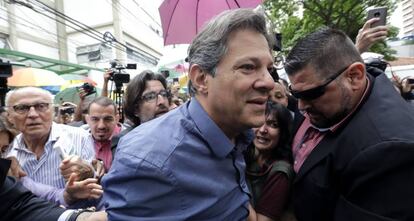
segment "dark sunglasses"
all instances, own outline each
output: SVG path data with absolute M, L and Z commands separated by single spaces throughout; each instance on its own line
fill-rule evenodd
M 293 90 L 292 91 L 291 84 L 289 85 L 289 89 L 291 93 L 295 98 L 308 101 L 313 100 L 321 96 L 325 93 L 326 87 L 328 85 L 345 71 L 349 66 L 349 65 L 337 72 L 329 78 L 328 79 L 325 83 L 319 86 L 309 89 L 303 91 L 299 91 Z

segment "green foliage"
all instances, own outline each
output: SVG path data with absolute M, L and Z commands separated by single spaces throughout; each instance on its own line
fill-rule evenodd
M 351 39 L 355 39 L 359 30 L 365 22 L 367 12 L 368 8 L 373 7 L 385 6 L 388 7 L 388 16 L 390 16 L 395 9 L 397 0 L 304 0 L 300 1 L 284 0 L 267 0 L 263 3 L 268 16 L 271 21 L 273 31 L 282 33 L 283 37 L 282 43 L 285 50 L 289 50 L 300 38 L 324 26 L 340 29 L 349 35 Z M 371 51 L 383 54 L 386 59 L 392 59 L 395 52 L 388 47 L 385 42 L 380 42 L 375 44 L 371 47 Z M 391 27 L 389 33 L 389 37 L 395 37 L 398 33 L 398 29 Z

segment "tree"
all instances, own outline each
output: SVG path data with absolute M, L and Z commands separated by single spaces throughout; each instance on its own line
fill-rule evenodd
M 364 24 L 368 8 L 372 7 L 387 6 L 389 16 L 395 9 L 397 0 L 300 0 L 266 0 L 264 3 L 265 10 L 272 23 L 272 28 L 276 31 L 281 32 L 283 36 L 282 41 L 284 48 L 290 49 L 295 44 L 297 40 L 309 33 L 323 26 L 326 26 L 343 30 L 351 39 L 355 39 L 359 30 Z M 385 42 L 380 42 L 372 46 L 371 51 L 383 54 L 387 60 L 391 60 L 396 59 L 392 56 L 395 52 L 388 47 Z M 395 28 L 390 28 L 389 37 L 395 37 L 398 33 Z

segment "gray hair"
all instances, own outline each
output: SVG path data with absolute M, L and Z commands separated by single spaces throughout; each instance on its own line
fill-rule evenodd
M 200 33 L 196 36 L 188 50 L 188 57 L 187 57 L 190 67 L 194 64 L 198 64 L 202 70 L 214 77 L 216 71 L 216 67 L 227 51 L 227 40 L 232 33 L 239 30 L 247 29 L 256 31 L 259 33 L 264 35 L 269 45 L 269 51 L 272 47 L 272 43 L 266 29 L 266 21 L 264 16 L 258 12 L 257 12 L 252 9 L 238 9 L 223 12 L 211 20 L 205 25 Z M 189 92 L 192 97 L 197 91 L 192 85 L 191 80 L 189 80 L 188 85 Z
M 44 94 L 48 99 L 48 103 L 53 103 L 53 95 L 48 91 L 44 89 L 36 87 L 22 87 L 24 88 L 19 88 L 9 91 L 6 95 L 5 101 L 6 105 L 6 106 L 10 106 L 10 98 L 16 93 L 29 93 L 36 92 L 42 94 Z

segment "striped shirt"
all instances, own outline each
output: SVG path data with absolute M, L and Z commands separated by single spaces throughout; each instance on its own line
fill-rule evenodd
M 52 186 L 58 188 L 65 188 L 65 181 L 60 172 L 59 166 L 61 162 L 58 152 L 52 147 L 56 146 L 60 146 L 63 152 L 68 155 L 76 155 L 81 157 L 81 158 L 90 162 L 95 156 L 93 141 L 91 137 L 86 131 L 80 128 L 59 124 L 53 123 L 49 137 L 45 145 L 44 152 L 38 161 L 36 155 L 26 147 L 21 133 L 19 134 L 13 142 L 10 150 L 6 156 L 15 156 L 23 170 L 27 173 L 30 178 L 37 182 Z

